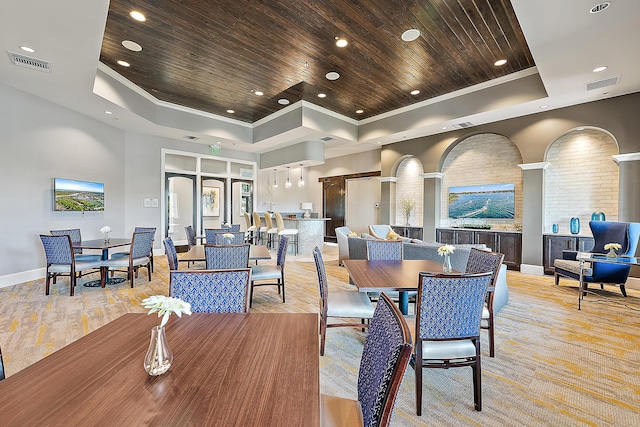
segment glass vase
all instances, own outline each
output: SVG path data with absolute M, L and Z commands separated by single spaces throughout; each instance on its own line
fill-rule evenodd
M 611 258 L 615 258 L 618 256 L 613 248 L 609 250 L 609 251 L 606 255 L 607 257 Z
M 447 274 L 452 272 L 452 268 L 450 258 L 450 254 L 446 254 L 444 255 L 443 266 L 443 272 Z
M 152 330 L 150 344 L 144 360 L 144 367 L 148 374 L 152 376 L 161 375 L 168 371 L 173 360 L 173 355 L 167 344 L 165 332 L 165 327 L 155 326 Z
M 580 230 L 580 222 L 579 218 L 575 217 L 572 217 L 570 221 L 570 230 L 571 234 L 579 234 Z

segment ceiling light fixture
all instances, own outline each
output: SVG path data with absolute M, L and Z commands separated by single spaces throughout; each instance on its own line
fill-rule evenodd
M 600 72 L 605 70 L 609 67 L 605 66 L 600 66 L 593 69 L 594 74 L 595 73 Z
M 27 46 L 20 46 L 20 50 L 21 49 L 24 51 L 31 53 L 35 53 L 35 49 L 32 48 Z
M 274 173 L 273 188 L 278 188 L 277 179 L 277 169 L 273 169 Z
M 401 39 L 408 42 L 416 40 L 420 35 L 421 34 L 419 30 L 415 29 L 410 29 L 403 32 Z
M 258 96 L 262 96 L 264 93 L 261 91 L 256 91 L 258 90 L 254 91 L 254 94 Z
M 413 90 L 409 93 L 411 93 L 411 95 L 418 95 L 420 92 L 420 90 Z
M 289 100 L 285 98 L 282 98 L 278 100 L 278 103 L 281 105 L 287 105 L 291 102 Z
M 146 20 L 146 19 L 145 15 L 138 11 L 131 11 L 130 14 L 131 17 L 136 20 L 140 22 L 145 22 Z
M 142 51 L 142 46 L 137 43 L 133 41 L 129 40 L 124 40 L 123 42 L 122 40 L 122 45 L 126 48 L 131 51 L 137 52 Z
M 319 93 L 317 96 L 320 98 L 325 98 L 327 95 L 324 93 Z
M 328 72 L 325 77 L 329 80 L 334 81 L 332 80 L 337 80 L 340 76 L 338 72 L 332 71 L 333 72 Z
M 105 110 L 104 113 L 110 115 L 114 114 L 110 111 L 106 110 Z
M 542 105 L 538 108 L 543 109 L 548 108 L 548 105 Z
M 127 62 L 122 60 L 118 60 L 117 63 L 118 64 L 124 67 L 130 67 L 130 63 Z
M 303 164 L 300 164 L 300 178 L 297 184 L 299 188 L 303 188 L 305 186 L 305 182 L 303 179 Z
M 608 8 L 608 7 L 612 4 L 608 1 L 597 4 L 590 9 L 590 13 L 593 14 L 601 12 Z
M 494 66 L 501 66 L 507 63 L 507 60 L 505 59 L 502 59 L 498 60 L 494 62 Z
M 445 130 L 447 129 L 447 126 L 444 126 L 440 129 Z
M 228 112 L 226 113 L 233 114 L 236 112 L 234 110 L 230 109 L 226 110 Z
M 358 114 L 362 114 L 364 111 L 361 109 L 354 111 Z
M 287 179 L 285 183 L 285 187 L 286 189 L 290 189 L 292 185 L 290 179 L 290 168 L 291 167 L 287 166 Z
M 345 47 L 348 45 L 348 41 L 346 39 L 342 38 L 336 37 L 336 46 L 341 47 Z

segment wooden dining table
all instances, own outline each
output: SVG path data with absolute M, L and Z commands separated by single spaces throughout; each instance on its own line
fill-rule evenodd
M 109 259 L 109 250 L 113 248 L 131 245 L 131 238 L 111 238 L 107 239 L 101 239 L 85 240 L 72 243 L 73 248 L 101 250 L 102 254 L 101 256 L 103 261 Z M 93 280 L 83 283 L 84 287 L 104 287 L 108 284 L 111 285 L 121 283 L 125 281 L 125 279 L 121 277 L 108 277 L 108 267 L 101 267 L 101 277 L 105 280 Z
M 205 254 L 204 245 L 193 245 L 190 250 L 181 256 L 178 260 L 180 262 L 201 262 L 205 261 Z M 249 254 L 249 260 L 271 260 L 271 255 L 267 247 L 262 245 L 250 245 Z
M 350 276 L 351 280 L 361 292 L 376 292 L 399 291 L 399 308 L 404 315 L 408 314 L 408 291 L 417 291 L 419 274 L 421 272 L 436 273 L 443 273 L 442 264 L 436 261 L 424 260 L 380 261 L 356 260 L 344 260 L 343 263 Z
M 166 328 L 167 343 L 174 355 L 173 363 L 166 373 L 157 377 L 149 376 L 142 365 L 149 344 L 152 327 L 159 324 L 158 316 L 144 313 L 126 314 L 0 382 L 0 426 L 54 425 L 127 425 L 180 426 L 203 425 L 236 426 L 318 426 L 320 421 L 318 318 L 316 313 L 284 313 L 194 314 L 171 318 Z

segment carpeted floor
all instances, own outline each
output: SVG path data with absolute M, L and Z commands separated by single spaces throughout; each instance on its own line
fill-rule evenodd
M 408 369 L 399 394 L 392 426 L 519 426 L 640 426 L 640 291 L 629 290 L 629 298 L 622 297 L 618 289 L 609 287 L 585 298 L 581 312 L 577 310 L 577 283 L 568 280 L 555 287 L 552 277 L 530 276 L 508 271 L 509 303 L 496 317 L 496 358 L 489 358 L 486 331 L 482 332 L 483 411 L 477 413 L 473 408 L 471 368 L 423 371 L 423 416 L 415 416 L 415 375 L 412 368 Z M 52 288 L 52 295 L 45 297 L 43 279 L 0 289 L 0 339 L 6 372 L 9 376 L 127 312 L 145 312 L 139 302 L 148 295 L 168 293 L 168 272 L 165 257 L 156 257 L 152 282 L 147 282 L 145 272 L 141 273 L 132 290 L 127 283 L 111 286 L 106 289 L 77 287 L 75 297 L 69 297 L 66 278 Z M 328 330 L 325 356 L 321 358 L 321 392 L 355 398 L 359 361 L 365 334 L 357 330 L 338 328 Z M 283 304 L 274 287 L 256 287 L 252 312 L 318 312 L 317 276 L 311 256 L 288 256 L 286 271 L 287 301 Z M 350 288 L 345 270 L 337 265 L 337 248 L 326 244 L 324 250 L 330 289 Z

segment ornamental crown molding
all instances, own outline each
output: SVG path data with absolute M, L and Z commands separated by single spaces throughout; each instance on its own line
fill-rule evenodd
M 390 182 L 395 183 L 399 180 L 398 179 L 397 177 L 378 177 L 379 181 L 382 182 Z
M 516 165 L 519 167 L 523 170 L 531 170 L 546 169 L 551 165 L 550 162 L 535 162 L 537 163 L 532 163 L 520 164 Z
M 424 173 L 419 175 L 424 179 L 429 179 L 433 178 L 438 179 L 443 179 L 445 174 L 437 172 L 433 172 L 431 173 Z
M 640 153 L 636 152 L 637 153 L 630 153 L 614 155 L 612 156 L 613 158 L 617 163 L 631 161 L 635 161 L 640 160 Z

